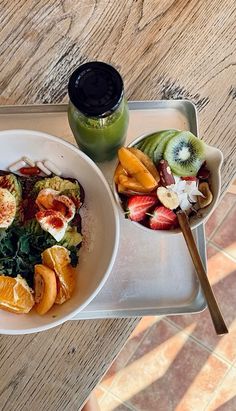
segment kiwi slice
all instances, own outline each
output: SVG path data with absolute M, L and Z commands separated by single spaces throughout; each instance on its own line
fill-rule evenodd
M 172 130 L 168 130 L 160 134 L 156 147 L 153 154 L 153 159 L 155 164 L 156 164 L 163 158 L 163 154 L 166 146 L 172 137 L 179 133 L 178 131 Z
M 144 145 L 145 141 L 146 140 L 142 140 L 136 144 L 135 145 L 134 147 L 140 150 L 142 150 L 142 146 Z
M 156 134 L 152 134 L 147 137 L 135 146 L 136 147 L 143 151 L 146 154 L 153 160 L 153 154 L 155 142 L 156 138 Z
M 157 137 L 155 133 L 154 135 L 150 136 L 146 142 L 146 144 L 144 146 L 142 151 L 148 155 L 152 160 L 153 162 L 154 158 L 153 157 L 156 146 Z
M 171 136 L 172 137 L 176 132 L 176 130 L 165 130 L 150 135 L 140 142 L 135 145 L 135 147 L 139 148 L 141 150 L 146 154 L 156 163 L 163 157 L 163 153 L 165 145 Z M 160 144 L 160 148 L 159 150 L 159 146 Z
M 205 146 L 203 142 L 196 137 L 190 132 L 184 131 L 177 134 L 177 135 L 170 139 L 165 148 L 164 155 L 164 159 L 168 161 L 170 167 L 173 173 L 179 176 L 195 176 L 205 160 Z

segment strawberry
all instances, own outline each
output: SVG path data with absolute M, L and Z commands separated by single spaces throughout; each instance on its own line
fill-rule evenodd
M 197 177 L 193 176 L 184 176 L 186 177 L 181 177 L 182 180 L 189 181 L 197 181 Z
M 152 195 L 134 195 L 128 199 L 127 208 L 127 213 L 126 213 L 131 220 L 137 222 L 143 220 L 146 216 L 146 212 L 157 203 L 157 197 Z
M 154 211 L 152 216 L 150 217 L 149 221 L 149 225 L 151 229 L 156 230 L 167 230 L 175 227 L 177 222 L 177 217 L 175 213 L 171 210 L 163 206 L 157 206 Z

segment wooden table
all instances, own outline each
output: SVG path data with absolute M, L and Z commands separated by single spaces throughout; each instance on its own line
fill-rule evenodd
M 112 0 L 60 0 L 23 1 L 6 0 L 0 2 L 0 74 L 0 104 L 52 103 L 67 101 L 67 84 L 70 73 L 81 63 L 91 60 L 102 60 L 114 64 L 124 77 L 127 97 L 134 100 L 184 98 L 191 99 L 198 106 L 201 134 L 206 142 L 221 148 L 225 158 L 222 175 L 222 194 L 235 173 L 236 83 L 235 0 L 148 0 L 121 0 L 116 2 Z M 139 319 L 119 319 L 113 320 L 69 322 L 48 332 L 25 336 L 0 336 L 1 366 L 0 401 L 1 410 L 78 410 L 107 369 L 122 347 Z

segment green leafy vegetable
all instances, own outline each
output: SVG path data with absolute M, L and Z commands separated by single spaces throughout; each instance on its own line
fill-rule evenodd
M 41 255 L 44 250 L 55 245 L 60 245 L 65 247 L 70 251 L 71 265 L 75 267 L 78 262 L 78 251 L 83 236 L 78 232 L 81 226 L 77 214 L 74 220 L 68 227 L 64 237 L 59 243 L 47 232 L 43 230 L 35 218 L 35 213 L 38 209 L 35 206 L 35 200 L 39 191 L 45 188 L 50 188 L 60 192 L 60 194 L 68 195 L 74 201 L 78 209 L 81 205 L 81 200 L 80 195 L 84 196 L 82 186 L 74 179 L 65 179 L 57 176 L 39 179 L 38 177 L 34 177 L 28 178 L 16 176 L 11 173 L 4 173 L 0 178 L 0 186 L 8 189 L 16 197 L 17 213 L 13 223 L 8 229 L 0 229 L 0 275 L 6 275 L 14 277 L 20 274 L 28 283 L 31 288 L 33 286 L 34 266 L 36 264 L 41 263 Z
M 28 282 L 29 286 L 33 286 L 34 265 L 41 263 L 41 254 L 44 250 L 57 244 L 62 245 L 55 240 L 50 234 L 42 230 L 38 223 L 35 221 L 23 226 L 19 226 L 11 227 L 7 230 L 2 230 L 0 233 L 0 273 L 10 276 L 15 277 L 19 274 Z M 67 247 L 70 252 L 71 262 L 72 266 L 76 266 L 78 262 L 77 249 L 74 245 L 70 247 Z

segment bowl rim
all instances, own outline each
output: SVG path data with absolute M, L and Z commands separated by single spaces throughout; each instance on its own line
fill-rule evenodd
M 39 136 L 66 146 L 77 154 L 77 155 L 85 160 L 97 174 L 101 180 L 107 192 L 112 208 L 115 226 L 115 230 L 114 243 L 111 258 L 103 277 L 99 284 L 93 292 L 80 307 L 74 310 L 61 318 L 56 320 L 52 319 L 49 324 L 47 324 L 29 328 L 25 328 L 17 330 L 15 329 L 0 329 L 0 334 L 7 335 L 21 335 L 34 333 L 48 330 L 66 322 L 74 317 L 90 303 L 103 287 L 111 272 L 117 255 L 120 235 L 120 227 L 119 214 L 109 185 L 104 175 L 97 165 L 89 157 L 73 144 L 59 137 L 57 137 L 48 133 L 29 129 L 9 129 L 5 130 L 1 130 L 0 135 L 13 134 L 11 133 L 28 135 L 29 138 L 35 139 L 35 137 Z
M 190 220 L 190 226 L 192 230 L 195 229 L 202 224 L 206 222 L 213 212 L 217 204 L 218 200 L 220 196 L 221 188 L 221 177 L 220 173 L 223 162 L 223 154 L 221 150 L 204 142 L 206 147 L 217 152 L 220 158 L 219 166 L 217 170 L 217 175 L 219 183 L 219 188 L 217 193 L 214 199 L 214 205 L 207 215 L 199 219 L 201 221 L 191 222 Z M 180 228 L 169 230 L 154 230 L 139 223 L 134 221 L 130 220 L 135 226 L 147 232 L 152 233 L 160 233 L 163 235 L 173 234 L 177 235 L 182 233 Z M 148 137 L 156 133 L 173 130 L 174 131 L 187 131 L 192 132 L 188 130 L 182 130 L 174 128 L 166 129 L 168 128 L 141 134 L 131 141 L 126 147 L 132 147 L 139 142 Z M 113 178 L 112 186 L 115 199 L 118 205 L 121 212 L 124 213 L 124 209 L 123 209 L 118 191 L 117 192 L 117 187 Z M 115 169 L 119 163 L 119 161 L 117 161 Z

